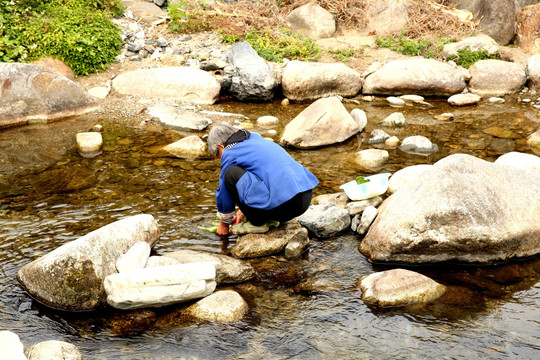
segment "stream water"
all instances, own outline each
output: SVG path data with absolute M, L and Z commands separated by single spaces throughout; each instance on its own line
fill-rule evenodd
M 0 329 L 16 332 L 26 346 L 48 340 L 63 340 L 77 345 L 85 359 L 364 359 L 532 359 L 540 356 L 540 261 L 538 257 L 490 267 L 462 266 L 447 267 L 431 266 L 414 269 L 458 290 L 452 301 L 427 305 L 380 309 L 363 303 L 357 283 L 359 277 L 391 267 L 371 264 L 358 251 L 359 237 L 349 233 L 327 239 L 312 239 L 309 252 L 300 260 L 288 261 L 279 256 L 251 260 L 257 272 L 257 280 L 228 287 L 238 291 L 249 303 L 249 312 L 240 322 L 228 324 L 186 321 L 174 316 L 180 305 L 134 315 L 151 319 L 145 326 L 122 327 L 118 324 L 131 316 L 118 311 L 104 310 L 85 313 L 65 313 L 51 310 L 33 301 L 17 282 L 16 273 L 20 267 L 66 243 L 125 216 L 142 213 L 152 214 L 160 224 L 161 236 L 154 250 L 155 255 L 183 248 L 225 254 L 234 244 L 234 238 L 226 239 L 197 229 L 197 225 L 208 226 L 215 218 L 214 192 L 219 174 L 219 162 L 213 159 L 189 161 L 172 158 L 162 152 L 161 147 L 188 134 L 155 127 L 144 129 L 124 125 L 112 116 L 99 122 L 104 125 L 104 152 L 93 159 L 81 158 L 75 149 L 74 136 L 77 131 L 86 131 L 96 120 L 88 118 L 70 119 L 45 125 L 36 125 L 0 131 Z M 407 154 L 397 150 L 390 150 L 390 159 L 379 172 L 394 172 L 409 165 L 434 162 L 452 153 L 468 153 L 490 161 L 509 151 L 531 152 L 525 138 L 540 127 L 539 112 L 515 96 L 502 105 L 482 104 L 474 107 L 450 108 L 444 100 L 427 99 L 434 107 L 410 106 L 392 109 L 382 98 L 373 102 L 345 103 L 349 110 L 357 107 L 366 111 L 369 122 L 364 132 L 342 144 L 311 150 L 288 149 L 292 156 L 311 170 L 321 180 L 314 195 L 339 192 L 339 185 L 363 174 L 352 160 L 356 150 L 367 148 L 364 139 L 385 116 L 397 111 L 404 113 L 409 125 L 403 128 L 384 128 L 386 132 L 401 139 L 411 135 L 423 135 L 439 146 L 439 151 L 429 156 Z M 244 104 L 224 102 L 206 108 L 210 110 L 244 114 L 252 124 L 259 116 L 272 114 L 282 122 L 276 129 L 279 137 L 285 125 L 307 105 L 296 104 L 284 107 L 275 101 L 267 104 Z M 447 112 L 455 113 L 454 121 L 435 120 L 434 116 Z M 256 126 L 250 130 L 266 135 L 268 130 Z

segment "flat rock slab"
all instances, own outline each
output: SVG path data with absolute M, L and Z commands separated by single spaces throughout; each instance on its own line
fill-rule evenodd
M 168 128 L 175 130 L 184 130 L 201 131 L 207 128 L 212 122 L 209 118 L 196 113 L 191 110 L 183 109 L 176 106 L 161 104 L 148 108 L 147 113 L 152 116 L 157 117 L 161 124 Z
M 104 281 L 104 287 L 107 294 L 107 301 L 109 305 L 121 309 L 135 309 L 149 307 L 160 307 L 204 297 L 212 293 L 216 288 L 215 275 L 215 264 L 207 262 L 179 264 L 157 267 L 153 267 L 131 270 L 107 276 Z
M 217 284 L 229 284 L 238 283 L 250 280 L 255 277 L 255 272 L 252 266 L 245 261 L 221 254 L 216 254 L 190 250 L 180 250 L 182 251 L 167 252 L 163 254 L 163 257 L 169 258 L 181 263 L 204 262 L 211 262 L 215 264 L 216 270 L 216 280 Z
M 195 103 L 204 104 L 212 104 L 219 98 L 220 87 L 219 83 L 209 73 L 199 69 L 184 67 L 162 67 L 164 68 L 144 69 L 126 72 L 121 74 L 114 79 L 112 83 L 113 88 L 119 93 L 123 95 L 139 95 L 145 98 L 173 98 Z

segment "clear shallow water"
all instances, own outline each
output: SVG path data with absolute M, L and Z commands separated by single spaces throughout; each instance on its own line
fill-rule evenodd
M 426 267 L 414 269 L 456 289 L 454 301 L 418 307 L 379 309 L 364 303 L 356 283 L 361 276 L 388 268 L 370 264 L 357 250 L 360 239 L 351 234 L 313 241 L 306 257 L 296 261 L 286 261 L 279 257 L 251 260 L 258 273 L 257 280 L 230 287 L 242 294 L 251 306 L 248 315 L 239 323 L 223 324 L 186 322 L 174 316 L 181 305 L 160 309 L 148 315 L 151 320 L 138 331 L 127 331 L 117 324 L 130 317 L 114 310 L 72 314 L 52 311 L 36 303 L 21 289 L 15 277 L 20 267 L 63 244 L 122 217 L 145 212 L 152 214 L 159 222 L 162 235 L 154 250 L 156 254 L 185 248 L 225 254 L 234 244 L 234 239 L 221 239 L 198 229 L 196 225 L 208 225 L 215 219 L 214 190 L 217 185 L 219 163 L 215 160 L 185 161 L 168 157 L 158 149 L 183 135 L 162 129 L 138 130 L 104 119 L 105 153 L 93 159 L 81 159 L 74 147 L 74 133 L 89 127 L 94 121 L 85 118 L 0 132 L 0 328 L 17 332 L 25 345 L 52 339 L 68 341 L 79 347 L 85 359 L 168 359 L 189 358 L 212 359 L 323 359 L 379 359 L 440 358 L 533 359 L 540 354 L 540 258 L 488 268 L 465 267 L 461 268 Z M 485 105 L 463 108 L 449 108 L 443 101 L 429 100 L 435 107 L 430 110 L 418 107 L 391 108 L 382 101 L 346 105 L 350 109 L 358 107 L 367 111 L 369 122 L 366 133 L 378 127 L 376 123 L 394 111 L 403 112 L 409 124 L 405 129 L 383 129 L 401 139 L 410 135 L 424 135 L 439 146 L 439 152 L 426 157 L 391 150 L 389 162 L 380 170 L 393 172 L 408 165 L 434 162 L 450 153 L 465 152 L 492 161 L 501 154 L 510 151 L 527 151 L 526 136 L 540 127 L 538 112 L 509 98 L 506 105 Z M 360 135 L 342 144 L 314 150 L 289 150 L 291 154 L 319 177 L 321 183 L 315 195 L 339 191 L 338 186 L 362 173 L 350 158 L 359 148 L 367 148 Z M 210 110 L 245 114 L 253 122 L 259 115 L 277 115 L 283 122 L 278 131 L 306 105 L 295 105 L 284 108 L 276 102 L 268 104 L 225 103 L 212 106 Z M 433 115 L 453 111 L 457 120 L 447 122 L 434 120 Z M 508 130 L 493 137 L 494 129 Z M 254 131 L 264 134 L 267 130 L 255 127 Z

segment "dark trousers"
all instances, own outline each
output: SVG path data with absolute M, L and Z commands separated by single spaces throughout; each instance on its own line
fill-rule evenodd
M 304 213 L 310 205 L 312 196 L 312 190 L 299 193 L 289 200 L 282 204 L 272 209 L 268 210 L 257 209 L 246 205 L 239 201 L 239 196 L 236 184 L 246 171 L 242 168 L 233 164 L 227 168 L 225 175 L 225 185 L 232 197 L 234 202 L 244 214 L 249 222 L 256 226 L 262 225 L 271 220 L 276 220 L 281 223 L 292 219 Z

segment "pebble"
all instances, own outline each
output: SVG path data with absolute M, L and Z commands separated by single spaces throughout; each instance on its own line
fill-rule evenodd
M 395 106 L 404 106 L 406 105 L 405 101 L 397 97 L 391 96 L 389 97 L 387 97 L 386 100 L 390 105 Z
M 433 117 L 437 120 L 444 121 L 450 121 L 455 119 L 455 117 L 453 113 L 442 113 L 444 114 L 436 115 Z
M 495 97 L 490 97 L 488 101 L 493 104 L 501 104 L 505 103 L 505 100 L 503 98 Z

